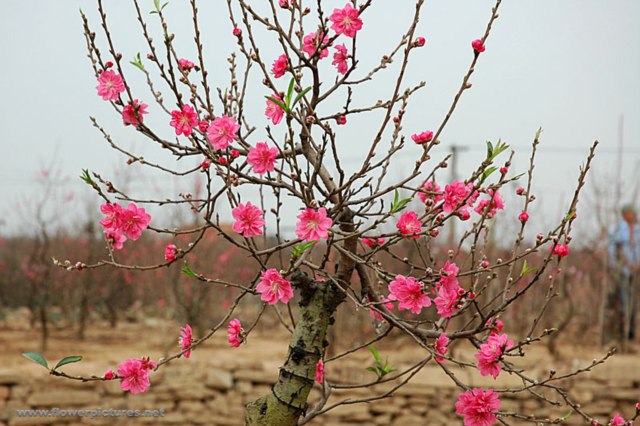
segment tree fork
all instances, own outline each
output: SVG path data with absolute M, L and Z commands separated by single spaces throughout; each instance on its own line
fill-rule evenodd
M 245 426 L 296 426 L 301 415 L 306 412 L 308 396 L 314 384 L 316 366 L 328 344 L 326 340 L 327 329 L 333 322 L 333 316 L 338 306 L 345 300 L 345 294 L 333 281 L 319 283 L 298 269 L 292 276 L 292 284 L 301 291 L 300 310 L 299 319 L 291 339 L 285 364 L 281 367 L 278 380 L 272 388 L 271 393 L 245 405 Z M 338 268 L 336 280 L 345 285 L 349 283 L 355 264 L 352 258 L 342 254 Z M 344 232 L 353 232 L 353 213 L 347 209 L 341 214 L 340 227 Z M 353 253 L 357 250 L 357 236 L 345 239 L 344 249 Z

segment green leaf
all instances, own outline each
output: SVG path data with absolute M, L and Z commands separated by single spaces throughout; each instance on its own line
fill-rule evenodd
M 486 161 L 491 162 L 499 155 L 503 152 L 509 148 L 509 145 L 499 140 L 495 146 L 489 141 L 487 141 L 487 156 Z
M 576 214 L 575 210 L 567 214 L 566 218 L 564 218 L 568 221 L 572 220 L 575 216 Z
M 270 96 L 265 96 L 267 99 L 276 104 L 286 112 L 289 113 L 289 111 L 287 107 L 282 101 L 277 99 L 277 98 Z
M 396 188 L 394 196 L 394 199 L 390 212 L 392 214 L 396 213 L 404 209 L 406 206 L 411 200 L 411 198 L 407 198 L 400 200 L 399 197 L 399 193 L 397 189 Z
M 92 186 L 97 186 L 96 182 L 91 179 L 90 173 L 88 169 L 82 169 L 82 173 L 80 177 L 84 182 Z
M 303 97 L 305 95 L 312 89 L 311 87 L 307 87 L 297 95 L 291 106 L 291 110 L 293 110 L 297 104 Z
M 537 140 L 538 140 L 540 136 L 543 131 L 542 127 L 539 127 L 539 128 L 536 133 L 535 138 Z
M 497 170 L 497 167 L 493 166 L 488 168 L 483 172 L 482 177 L 480 183 L 481 184 L 493 173 Z
M 47 360 L 41 354 L 33 352 L 25 352 L 21 355 L 39 364 L 48 369 L 49 369 Z
M 513 177 L 512 176 L 512 180 L 518 180 L 527 173 L 522 173 L 517 175 Z
M 367 346 L 368 350 L 369 349 L 373 356 L 375 360 L 376 364 L 376 366 L 380 367 L 382 366 L 381 359 L 379 353 L 375 347 L 371 346 Z
M 291 104 L 291 99 L 295 85 L 295 80 L 292 78 L 290 81 L 287 93 L 285 97 L 285 103 L 287 106 L 287 110 L 288 110 Z
M 188 276 L 193 278 L 197 278 L 197 275 L 191 269 L 187 263 L 186 259 L 181 270 L 182 273 Z
M 491 142 L 490 141 L 486 141 L 487 147 L 487 159 L 492 157 L 493 153 L 493 146 Z
M 525 259 L 522 267 L 520 275 L 523 276 L 527 275 L 528 274 L 537 270 L 537 267 L 532 267 L 530 268 L 526 259 Z
M 567 414 L 560 419 L 561 422 L 563 422 L 569 419 L 573 413 L 573 410 L 570 410 Z
M 311 241 L 309 242 L 300 244 L 295 247 L 292 251 L 292 255 L 295 259 L 296 258 L 300 257 L 304 252 L 313 247 L 314 247 L 317 242 L 318 241 Z
M 130 63 L 138 68 L 143 71 L 145 71 L 144 65 L 143 65 L 140 53 L 137 53 L 137 54 L 133 61 L 130 61 Z
M 59 361 L 53 369 L 54 370 L 55 370 L 62 366 L 72 363 L 78 362 L 82 360 L 84 358 L 81 356 L 67 356 Z

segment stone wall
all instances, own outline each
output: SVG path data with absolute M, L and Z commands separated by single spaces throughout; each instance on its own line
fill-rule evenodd
M 253 366 L 240 369 L 233 366 L 190 362 L 177 363 L 152 375 L 152 386 L 147 394 L 137 395 L 122 394 L 117 382 L 84 383 L 46 376 L 41 369 L 35 374 L 19 374 L 6 370 L 0 370 L 0 426 L 29 425 L 128 425 L 132 424 L 167 425 L 243 425 L 243 403 L 268 392 L 277 374 L 277 368 Z M 441 369 L 435 366 L 426 367 L 415 376 L 409 384 L 397 390 L 391 398 L 366 404 L 353 404 L 338 407 L 310 423 L 314 425 L 334 426 L 355 424 L 370 425 L 442 425 L 463 424 L 454 413 L 454 402 L 459 391 Z M 628 416 L 632 415 L 634 404 L 640 400 L 640 361 L 631 357 L 614 357 L 605 366 L 567 383 L 575 397 L 591 412 L 603 421 L 619 410 Z M 77 417 L 18 417 L 16 409 L 53 409 L 97 409 L 164 410 L 164 416 L 132 418 L 122 417 L 83 418 Z M 502 394 L 502 410 L 549 416 L 563 416 L 569 412 L 568 408 L 544 406 L 532 395 L 521 393 L 516 395 Z M 473 385 L 497 388 L 518 386 L 522 383 L 514 376 L 502 373 L 497 382 L 478 376 L 470 369 L 452 369 L 456 376 Z M 386 384 L 367 389 L 353 389 L 334 392 L 329 404 L 345 398 L 366 398 L 389 391 L 390 385 Z M 341 377 L 345 383 L 372 379 L 372 375 L 359 366 L 344 367 L 343 371 L 329 371 L 329 377 Z M 586 424 L 581 418 L 574 413 L 565 424 Z M 311 398 L 317 400 L 321 390 L 317 385 Z M 509 424 L 530 424 L 510 419 Z

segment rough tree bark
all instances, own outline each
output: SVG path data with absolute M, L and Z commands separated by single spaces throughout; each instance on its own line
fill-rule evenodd
M 316 366 L 329 342 L 326 339 L 327 328 L 333 323 L 333 316 L 337 308 L 345 298 L 345 293 L 333 281 L 317 282 L 297 269 L 292 276 L 292 284 L 301 291 L 300 315 L 291 339 L 285 364 L 281 367 L 278 380 L 272 388 L 271 393 L 247 404 L 245 412 L 245 425 L 250 426 L 294 426 L 307 409 L 307 399 L 314 383 Z M 356 264 L 349 255 L 341 254 L 336 279 L 341 286 L 349 283 Z M 354 229 L 352 211 L 344 210 L 340 222 L 341 231 L 352 233 Z M 348 254 L 357 250 L 357 237 L 350 237 L 345 240 L 343 247 Z

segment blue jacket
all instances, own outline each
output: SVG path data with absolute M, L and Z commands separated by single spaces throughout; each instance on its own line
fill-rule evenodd
M 617 224 L 612 227 L 609 232 L 609 237 L 608 250 L 609 258 L 613 266 L 618 265 L 621 259 L 617 259 L 618 250 L 628 263 L 635 264 L 640 263 L 640 226 L 637 222 L 633 227 L 634 237 L 634 242 L 632 246 L 630 239 L 629 225 L 626 221 L 620 220 Z M 630 275 L 630 270 L 626 266 L 622 267 L 622 272 L 626 275 Z

